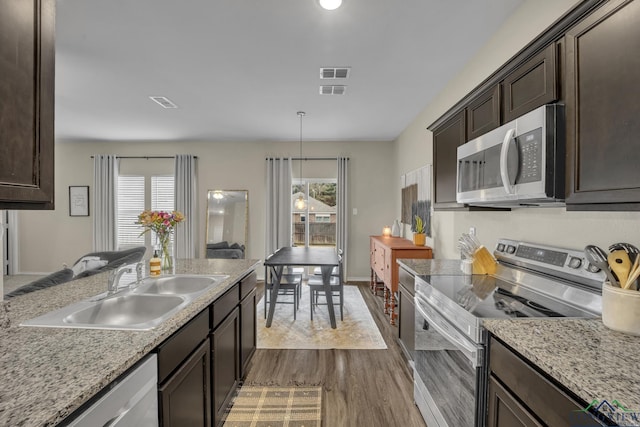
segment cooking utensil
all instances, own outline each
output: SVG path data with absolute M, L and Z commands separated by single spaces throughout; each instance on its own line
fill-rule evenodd
M 640 273 L 640 257 L 636 257 L 634 262 L 630 270 L 629 275 L 629 276 L 625 285 L 624 284 L 624 289 L 628 289 L 637 290 L 636 281 L 637 278 Z
M 615 250 L 608 255 L 607 259 L 609 265 L 611 269 L 615 274 L 621 287 L 626 286 L 627 281 L 631 267 L 631 263 L 628 254 L 623 250 Z
M 640 253 L 640 249 L 633 245 L 628 243 L 615 243 L 609 246 L 609 251 L 612 252 L 616 250 L 624 250 L 629 256 L 631 262 L 634 263 Z
M 587 245 L 584 250 L 585 256 L 588 262 L 604 271 L 606 275 L 612 286 L 620 286 L 614 276 L 609 267 L 607 256 L 603 249 L 595 245 Z

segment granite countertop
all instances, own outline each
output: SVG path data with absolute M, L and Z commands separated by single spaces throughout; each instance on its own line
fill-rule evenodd
M 107 273 L 95 275 L 14 298 L 2 304 L 0 330 L 0 426 L 48 426 L 57 424 L 133 365 L 210 304 L 242 277 L 256 268 L 260 261 L 248 260 L 198 259 L 200 260 L 176 260 L 176 274 L 229 274 L 229 278 L 201 295 L 181 311 L 155 329 L 148 331 L 133 331 L 24 327 L 18 326 L 21 322 L 106 291 Z
M 435 259 L 397 259 L 398 264 L 416 276 L 433 275 L 462 275 L 464 274 L 461 269 L 461 261 L 448 259 L 443 260 Z
M 547 318 L 541 319 L 484 320 L 484 325 L 487 329 L 508 345 L 587 403 L 597 400 L 618 401 L 635 415 L 640 414 L 640 382 L 637 377 L 640 372 L 640 338 L 611 330 L 605 327 L 600 319 L 572 319 Z M 625 425 L 640 425 L 638 421 L 625 420 Z

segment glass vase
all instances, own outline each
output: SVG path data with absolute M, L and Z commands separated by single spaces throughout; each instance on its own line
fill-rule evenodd
M 172 253 L 170 234 L 157 234 L 158 246 L 160 249 L 161 269 L 164 274 L 174 274 L 174 265 Z

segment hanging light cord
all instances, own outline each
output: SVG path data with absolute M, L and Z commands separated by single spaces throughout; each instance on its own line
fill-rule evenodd
M 303 117 L 307 114 L 303 111 L 298 111 L 297 114 L 300 118 L 300 169 L 300 174 L 299 178 L 302 184 L 302 164 L 303 160 L 302 155 L 302 127 Z M 301 192 L 304 194 L 304 191 Z M 303 188 L 302 185 L 301 188 Z

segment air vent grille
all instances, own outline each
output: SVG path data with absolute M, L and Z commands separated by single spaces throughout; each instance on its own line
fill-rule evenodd
M 350 72 L 350 67 L 324 67 L 320 69 L 320 79 L 348 79 Z
M 166 97 L 162 96 L 149 96 L 150 99 L 158 104 L 164 108 L 169 109 L 174 109 L 178 108 L 177 105 L 170 100 Z
M 322 95 L 344 95 L 346 91 L 347 86 L 341 85 L 321 85 L 319 88 L 319 93 Z

